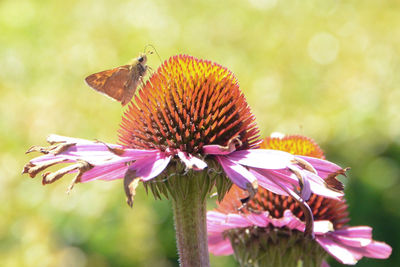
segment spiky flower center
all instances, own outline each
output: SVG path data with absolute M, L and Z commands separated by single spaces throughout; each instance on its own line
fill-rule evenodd
M 163 63 L 147 82 L 135 98 L 124 115 L 119 132 L 119 142 L 128 147 L 150 149 L 159 149 L 163 151 L 170 149 L 178 149 L 193 154 L 200 153 L 203 145 L 212 144 L 227 145 L 228 141 L 237 136 L 242 142 L 242 147 L 237 149 L 246 149 L 254 146 L 258 137 L 258 133 L 253 116 L 239 87 L 237 80 L 231 72 L 218 64 L 185 55 L 178 55 L 171 58 Z

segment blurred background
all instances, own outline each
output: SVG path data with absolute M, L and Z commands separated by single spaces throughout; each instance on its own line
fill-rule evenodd
M 362 259 L 357 266 L 394 266 L 400 264 L 399 246 L 400 242 L 400 74 L 400 2 L 396 0 L 380 1 L 301 0 L 197 1 L 129 1 L 83 0 L 61 1 L 39 0 L 1 0 L 0 5 L 0 200 L 0 266 L 177 266 L 177 257 L 170 205 L 169 201 L 156 201 L 140 187 L 132 210 L 126 205 L 121 181 L 78 184 L 69 195 L 65 194 L 69 178 L 43 188 L 40 178 L 32 179 L 20 173 L 24 164 L 34 156 L 23 154 L 32 144 L 45 145 L 45 138 L 49 133 L 113 142 L 117 141 L 117 131 L 123 110 L 121 106 L 86 86 L 83 79 L 89 74 L 127 63 L 150 43 L 156 47 L 163 60 L 175 54 L 184 53 L 218 62 L 232 70 L 238 78 L 245 95 L 256 116 L 261 132 L 264 136 L 276 131 L 289 134 L 302 134 L 314 138 L 325 151 L 329 160 L 351 167 L 346 189 L 352 225 L 371 225 L 374 229 L 374 239 L 384 241 L 394 247 L 390 260 Z M 211 257 L 211 266 L 237 266 L 231 257 Z M 160 64 L 159 57 L 150 55 L 149 64 L 155 70 Z M 332 266 L 340 266 L 331 259 Z

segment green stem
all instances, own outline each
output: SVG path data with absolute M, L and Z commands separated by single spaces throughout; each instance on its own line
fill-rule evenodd
M 183 186 L 180 194 L 176 194 L 174 198 L 172 198 L 177 243 L 180 260 L 180 266 L 185 267 L 195 267 L 197 266 L 206 267 L 210 266 L 209 259 L 206 222 L 206 198 L 203 190 L 201 190 L 201 181 L 203 177 L 194 175 L 195 176 L 180 176 L 180 184 Z

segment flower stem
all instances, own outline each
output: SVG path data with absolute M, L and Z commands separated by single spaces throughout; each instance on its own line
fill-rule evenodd
M 203 176 L 201 175 L 180 176 L 181 193 L 172 198 L 177 243 L 179 254 L 181 267 L 206 267 L 210 266 L 209 261 L 206 221 L 206 198 L 202 186 Z

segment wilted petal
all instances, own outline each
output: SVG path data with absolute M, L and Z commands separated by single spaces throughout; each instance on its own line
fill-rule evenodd
M 136 175 L 135 171 L 131 170 L 128 169 L 125 174 L 124 179 L 124 188 L 127 200 L 127 204 L 131 207 L 132 207 L 135 195 L 136 195 L 136 189 L 139 184 L 140 180 L 140 178 L 136 177 Z
M 78 179 L 74 179 L 73 183 L 78 182 L 86 182 L 99 179 L 106 180 L 120 179 L 124 177 L 128 168 L 134 169 L 137 175 L 146 180 L 153 178 L 162 172 L 169 163 L 171 156 L 166 156 L 166 153 L 156 150 L 128 149 L 118 145 L 108 144 L 98 141 L 92 141 L 55 135 L 50 135 L 48 140 L 52 145 L 48 147 L 36 147 L 31 150 L 47 154 L 46 155 L 35 158 L 25 165 L 24 173 L 28 173 L 32 176 L 50 166 L 60 163 L 75 163 L 52 173 L 45 173 L 43 183 L 47 184 L 59 179 L 68 173 L 78 172 Z M 89 168 L 83 168 L 82 162 L 91 167 Z

